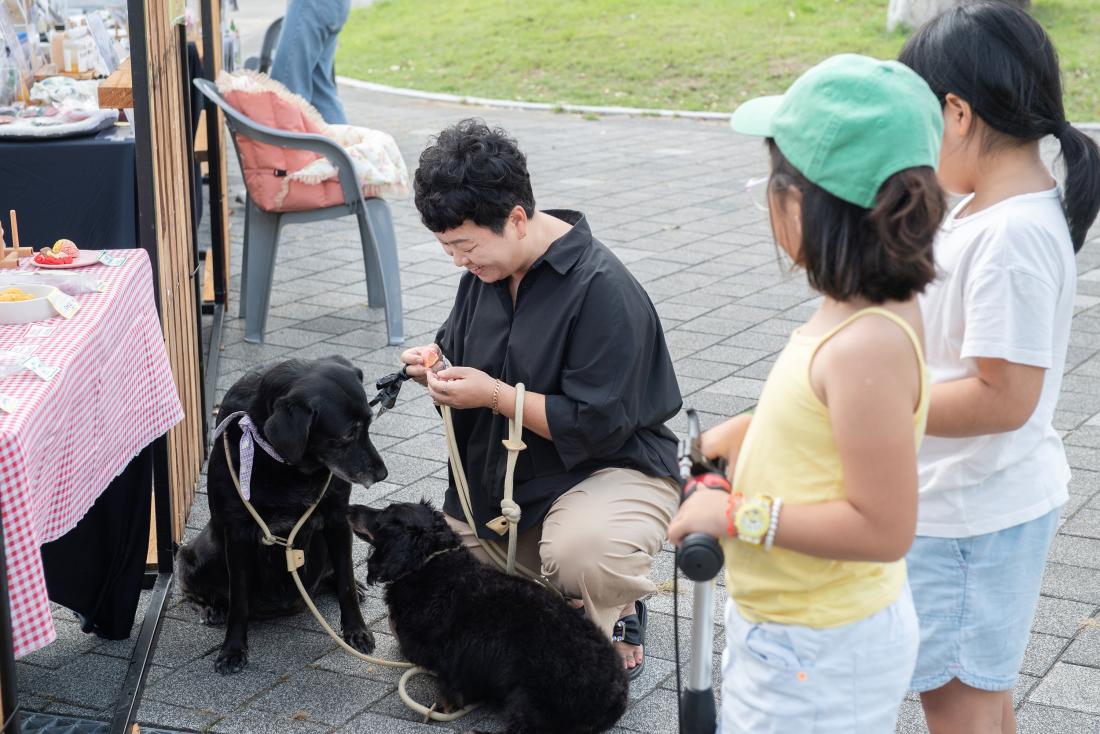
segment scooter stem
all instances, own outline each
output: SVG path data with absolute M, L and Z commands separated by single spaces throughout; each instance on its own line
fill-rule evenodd
M 688 683 L 681 696 L 680 734 L 714 734 L 717 717 L 715 701 L 711 687 L 712 657 L 714 628 L 711 614 L 715 584 L 713 580 L 693 582 L 692 657 L 690 663 Z

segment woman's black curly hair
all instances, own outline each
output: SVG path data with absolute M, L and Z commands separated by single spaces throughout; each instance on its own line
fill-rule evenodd
M 535 203 L 525 157 L 514 140 L 502 129 L 489 127 L 483 120 L 465 119 L 443 130 L 432 144 L 422 152 L 414 179 L 415 203 L 424 225 L 433 232 L 442 232 L 462 225 L 467 220 L 501 234 L 508 216 L 516 205 L 522 206 L 528 217 L 533 216 Z

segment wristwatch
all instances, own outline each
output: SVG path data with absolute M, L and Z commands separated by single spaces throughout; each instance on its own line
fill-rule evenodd
M 734 523 L 737 531 L 737 538 L 745 542 L 755 545 L 760 545 L 767 535 L 771 524 L 772 505 L 773 501 L 771 497 L 764 495 L 748 496 L 737 510 Z

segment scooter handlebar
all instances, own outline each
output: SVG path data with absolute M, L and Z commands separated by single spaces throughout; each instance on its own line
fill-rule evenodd
M 724 562 L 724 554 L 716 539 L 702 533 L 694 533 L 685 537 L 681 543 L 678 555 L 678 562 L 681 570 L 688 579 L 697 582 L 704 582 L 715 578 L 723 566 Z
M 687 500 L 699 487 L 731 491 L 730 485 L 724 474 L 724 461 L 712 460 L 704 456 L 701 449 L 701 427 L 695 411 L 688 409 L 687 414 L 689 427 L 687 437 L 680 442 L 679 454 L 682 488 L 682 502 Z M 695 582 L 709 581 L 717 576 L 724 563 L 724 555 L 717 539 L 701 533 L 693 533 L 684 538 L 678 551 L 678 565 L 686 577 Z
M 724 554 L 717 540 L 711 536 L 701 533 L 692 533 L 685 537 L 681 543 L 678 555 L 679 567 L 686 577 L 695 582 L 709 581 L 717 576 L 724 564 Z M 692 476 L 684 488 L 683 498 L 684 502 L 700 487 L 729 491 L 729 486 L 724 476 L 711 472 L 700 475 Z

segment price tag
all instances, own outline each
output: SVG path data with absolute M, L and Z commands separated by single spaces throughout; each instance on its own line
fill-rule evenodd
M 40 325 L 35 324 L 29 327 L 25 338 L 44 338 L 52 335 L 55 330 L 56 326 Z
M 111 255 L 109 251 L 105 250 L 101 250 L 97 258 L 99 262 L 109 266 L 120 266 L 125 263 L 125 256 L 119 256 Z
M 37 344 L 19 344 L 8 348 L 11 353 L 17 354 L 25 357 L 29 357 L 41 346 Z
M 18 400 L 10 396 L 0 394 L 0 411 L 7 413 L 12 413 L 18 408 Z
M 23 363 L 24 368 L 29 369 L 44 381 L 48 381 L 59 372 L 60 368 L 46 365 L 37 356 L 32 356 Z
M 80 304 L 72 297 L 59 290 L 54 290 L 47 298 L 56 311 L 62 316 L 67 319 L 72 317 L 80 308 Z

